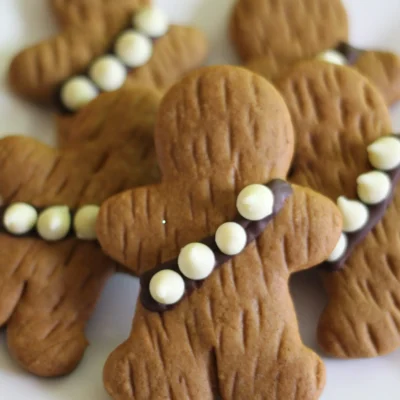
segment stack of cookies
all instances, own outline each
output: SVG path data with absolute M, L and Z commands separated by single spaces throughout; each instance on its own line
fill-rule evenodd
M 110 355 L 104 368 L 104 386 L 115 400 L 231 400 L 312 400 L 321 397 L 326 379 L 324 363 L 301 340 L 288 284 L 291 274 L 313 268 L 319 269 L 329 300 L 317 327 L 318 342 L 325 354 L 342 359 L 374 357 L 394 351 L 400 343 L 400 236 L 396 226 L 400 213 L 400 192 L 395 189 L 400 176 L 400 136 L 392 131 L 388 107 L 400 99 L 400 58 L 392 53 L 355 48 L 349 43 L 347 14 L 340 0 L 238 0 L 233 8 L 229 34 L 244 66 L 204 66 L 209 48 L 203 33 L 192 27 L 171 25 L 165 13 L 147 0 L 49 0 L 60 26 L 60 34 L 14 56 L 8 76 L 12 89 L 22 97 L 51 108 L 56 116 L 59 147 L 52 148 L 24 136 L 10 136 L 0 140 L 0 183 L 2 202 L 0 209 L 0 323 L 6 327 L 9 351 L 22 367 L 38 377 L 56 377 L 75 370 L 86 350 L 85 326 L 108 279 L 117 271 L 140 278 L 141 290 L 129 338 Z

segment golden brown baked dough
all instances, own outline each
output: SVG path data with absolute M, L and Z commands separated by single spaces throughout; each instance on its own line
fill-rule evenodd
M 0 184 L 3 203 L 25 202 L 41 207 L 56 205 L 66 205 L 72 208 L 88 204 L 99 204 L 110 196 L 130 187 L 157 181 L 159 177 L 153 142 L 153 128 L 160 97 L 156 90 L 138 87 L 133 89 L 104 94 L 75 116 L 69 146 L 61 150 L 56 150 L 27 137 L 16 136 L 0 139 Z M 0 325 L 6 326 L 8 349 L 23 367 L 34 374 L 47 377 L 66 374 L 72 371 L 80 361 L 88 344 L 85 334 L 85 327 L 106 282 L 115 269 L 115 263 L 103 254 L 98 243 L 71 238 L 52 243 L 33 237 L 20 238 L 1 232 L 0 237 Z M 98 111 L 107 108 L 107 115 Z
M 12 61 L 9 71 L 9 81 L 12 88 L 16 93 L 33 102 L 51 104 L 59 106 L 59 89 L 67 79 L 85 72 L 96 58 L 108 53 L 118 35 L 128 27 L 134 13 L 150 2 L 146 0 L 51 0 L 52 7 L 62 29 L 59 34 L 20 52 Z M 171 25 L 167 33 L 155 41 L 152 56 L 146 64 L 130 71 L 123 87 L 134 85 L 146 85 L 164 91 L 177 80 L 191 70 L 203 64 L 208 52 L 208 45 L 204 34 L 197 29 L 187 26 Z M 68 142 L 67 132 L 72 132 L 69 126 L 75 114 L 71 114 L 59 109 L 57 119 L 59 140 L 62 145 Z
M 193 400 L 210 400 L 219 396 L 225 399 L 318 399 L 325 382 L 324 366 L 319 358 L 301 343 L 287 281 L 291 274 L 317 264 L 329 255 L 336 243 L 341 229 L 341 216 L 332 202 L 310 190 L 294 185 L 293 194 L 258 239 L 237 256 L 214 271 L 199 287 L 168 311 L 160 313 L 149 311 L 139 301 L 130 336 L 108 359 L 104 373 L 105 386 L 114 400 L 189 398 Z M 115 196 L 103 203 L 98 222 L 99 239 L 105 251 L 136 273 L 148 270 L 157 264 L 175 258 L 183 246 L 214 234 L 219 225 L 232 219 L 236 213 L 236 196 L 243 187 L 253 183 L 265 183 L 274 178 L 285 178 L 290 165 L 293 151 L 293 131 L 287 108 L 278 92 L 264 79 L 244 69 L 233 67 L 210 67 L 192 73 L 168 92 L 161 105 L 155 135 L 157 154 L 163 177 L 162 183 L 131 190 Z
M 231 38 L 246 67 L 272 81 L 278 79 L 298 62 L 313 58 L 324 51 L 336 48 L 340 42 L 348 41 L 348 20 L 346 12 L 341 0 L 238 0 L 233 11 L 230 28 Z M 391 105 L 400 99 L 400 58 L 394 53 L 370 50 L 365 50 L 351 65 L 371 80 L 380 90 L 384 96 L 387 104 Z

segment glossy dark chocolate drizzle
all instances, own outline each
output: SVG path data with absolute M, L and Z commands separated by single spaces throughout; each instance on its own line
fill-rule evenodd
M 354 65 L 357 61 L 358 59 L 364 51 L 364 50 L 356 48 L 345 42 L 340 42 L 336 48 L 334 49 L 337 51 L 341 53 L 347 60 L 349 65 Z
M 141 289 L 140 299 L 144 307 L 153 312 L 162 312 L 174 308 L 178 303 L 170 305 L 166 305 L 159 303 L 151 296 L 149 288 L 152 277 L 157 273 L 163 270 L 172 270 L 178 273 L 184 279 L 186 296 L 203 285 L 204 280 L 192 280 L 184 276 L 180 271 L 178 265 L 177 258 L 171 260 L 159 265 L 143 274 L 140 279 Z M 259 221 L 250 221 L 239 215 L 233 220 L 244 228 L 247 234 L 247 238 L 246 247 L 255 240 L 264 231 L 268 224 L 283 207 L 287 199 L 293 192 L 291 186 L 285 181 L 278 179 L 269 182 L 266 186 L 273 192 L 274 198 L 273 213 L 267 217 Z M 215 268 L 219 267 L 235 256 L 230 256 L 223 253 L 219 250 L 215 242 L 215 234 L 199 241 L 207 246 L 215 253 L 216 264 Z
M 367 224 L 361 230 L 350 233 L 344 233 L 347 237 L 347 248 L 343 256 L 339 260 L 332 262 L 327 261 L 321 264 L 321 267 L 333 272 L 343 269 L 345 263 L 356 246 L 365 239 L 367 235 L 380 221 L 383 217 L 387 208 L 390 204 L 393 198 L 397 183 L 399 182 L 400 176 L 400 164 L 397 167 L 389 171 L 383 171 L 376 169 L 371 166 L 372 171 L 378 171 L 386 173 L 389 177 L 391 182 L 391 190 L 389 196 L 381 202 L 375 205 L 369 205 L 364 203 L 369 211 L 369 218 Z M 389 137 L 394 137 L 400 141 L 400 137 L 394 134 Z M 362 202 L 360 198 L 357 199 Z

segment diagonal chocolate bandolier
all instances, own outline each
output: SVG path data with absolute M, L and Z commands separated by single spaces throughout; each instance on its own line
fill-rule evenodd
M 178 258 L 162 264 L 145 273 L 141 278 L 141 301 L 144 306 L 151 311 L 160 312 L 167 310 L 175 306 L 187 292 L 188 295 L 199 287 L 215 268 L 220 267 L 234 256 L 241 253 L 248 245 L 259 237 L 274 217 L 283 207 L 287 199 L 292 193 L 292 188 L 286 181 L 276 179 L 265 185 L 251 185 L 244 188 L 238 196 L 237 203 L 238 215 L 233 222 L 224 223 L 218 228 L 215 235 L 205 238 L 199 242 L 186 245 L 181 251 Z
M 360 175 L 357 180 L 357 188 L 358 200 L 349 200 L 343 196 L 338 198 L 337 203 L 342 213 L 344 222 L 342 234 L 336 247 L 330 257 L 323 265 L 333 271 L 341 269 L 355 247 L 359 244 L 381 219 L 392 200 L 395 188 L 400 178 L 400 136 L 393 134 L 378 139 L 368 147 L 368 157 L 373 170 L 370 172 Z

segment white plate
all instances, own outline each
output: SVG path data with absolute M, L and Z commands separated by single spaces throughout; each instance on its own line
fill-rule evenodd
M 102 366 L 108 354 L 128 336 L 138 289 L 137 281 L 133 278 L 116 276 L 109 282 L 86 332 L 91 344 L 79 368 L 67 378 L 49 380 L 37 379 L 25 373 L 12 361 L 7 352 L 4 335 L 0 336 L 0 400 L 45 400 L 64 399 L 85 400 L 90 399 L 101 400 L 109 399 L 102 386 Z M 51 115 L 35 106 L 19 100 L 8 91 L 5 83 L 7 67 L 13 53 L 27 45 L 56 32 L 56 27 L 48 9 L 46 0 L 0 0 L 0 70 L 3 79 L 0 91 L 0 132 L 29 134 L 51 144 L 54 138 L 53 123 Z M 328 382 L 322 400 L 354 399 L 373 400 L 397 400 L 400 396 L 400 350 L 389 356 L 371 360 L 343 361 L 326 359 Z M 355 46 L 387 48 L 400 53 L 400 0 L 346 0 L 346 4 L 351 18 L 351 41 Z M 191 23 L 203 29 L 208 35 L 212 43 L 210 63 L 233 63 L 237 62 L 226 35 L 228 16 L 234 0 L 159 0 L 159 4 L 175 22 Z M 324 295 L 314 271 L 295 278 L 292 285 L 304 340 L 309 345 L 315 349 L 315 333 L 316 321 L 325 301 Z M 393 111 L 396 129 L 400 129 L 400 106 Z

